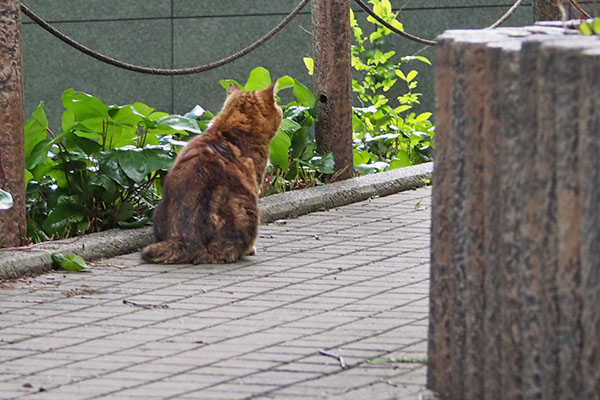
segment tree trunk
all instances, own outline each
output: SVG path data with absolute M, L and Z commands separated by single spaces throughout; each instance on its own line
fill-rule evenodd
M 14 201 L 13 207 L 8 210 L 0 210 L 0 247 L 7 246 L 17 246 L 25 244 L 26 234 L 24 168 L 24 116 L 23 93 L 21 37 L 20 0 L 5 0 L 0 2 L 0 151 L 0 188 L 10 193 Z
M 350 29 L 349 20 L 350 0 L 312 0 L 312 16 L 314 71 L 314 85 L 318 106 L 318 119 L 316 125 L 316 138 L 318 150 L 323 153 L 332 152 L 335 158 L 335 168 L 339 179 L 351 178 L 353 171 L 352 125 L 352 90 Z
M 557 0 L 532 0 L 534 22 L 541 21 L 546 21 L 561 20 L 561 15 L 559 7 L 557 5 Z

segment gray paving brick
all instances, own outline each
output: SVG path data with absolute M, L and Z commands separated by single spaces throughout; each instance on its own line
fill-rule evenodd
M 260 254 L 229 265 L 168 266 L 144 264 L 137 253 L 95 262 L 91 274 L 54 273 L 0 285 L 0 398 L 71 399 L 199 399 L 292 399 L 296 398 L 383 399 L 415 398 L 425 385 L 426 366 L 396 361 L 403 356 L 422 360 L 426 353 L 429 263 L 430 187 L 290 219 L 283 225 L 263 225 L 257 246 Z M 69 289 L 96 288 L 101 293 L 66 297 Z M 318 353 L 322 350 L 342 357 L 349 369 L 344 370 L 338 359 Z M 123 305 L 123 298 L 137 304 Z

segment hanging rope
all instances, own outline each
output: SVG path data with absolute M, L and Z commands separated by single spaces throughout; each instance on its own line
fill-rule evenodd
M 65 35 L 39 17 L 23 4 L 21 4 L 21 11 L 44 29 L 67 44 L 80 51 L 98 60 L 119 68 L 141 73 L 155 75 L 185 75 L 194 74 L 217 68 L 232 62 L 246 55 L 262 45 L 270 39 L 288 24 L 306 5 L 311 0 L 301 0 L 300 4 L 285 17 L 281 22 L 265 35 L 254 42 L 247 47 L 232 55 L 214 62 L 194 67 L 177 69 L 165 69 L 144 67 L 120 61 L 92 50 Z
M 414 35 L 405 32 L 398 29 L 387 22 L 370 9 L 370 7 L 361 0 L 355 0 L 360 7 L 372 17 L 384 26 L 399 35 L 413 41 L 430 46 L 433 46 L 437 44 L 435 41 L 424 39 Z M 504 23 L 522 4 L 524 0 L 516 0 L 512 7 L 499 19 L 495 23 L 488 27 L 489 30 L 497 27 Z M 578 5 L 577 0 L 568 0 L 570 1 Z
M 517 0 L 509 10 L 499 19 L 493 24 L 488 27 L 487 29 L 492 29 L 496 28 L 502 24 L 520 7 L 524 0 Z
M 403 37 L 422 44 L 433 46 L 437 44 L 435 41 L 424 39 L 408 33 L 402 31 L 393 26 L 384 20 L 374 12 L 370 8 L 370 7 L 361 0 L 355 0 L 358 5 L 366 12 L 384 26 L 392 31 L 397 34 Z

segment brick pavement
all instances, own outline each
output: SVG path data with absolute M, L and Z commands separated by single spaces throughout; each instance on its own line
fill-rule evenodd
M 143 264 L 137 253 L 93 263 L 90 273 L 52 273 L 1 285 L 0 290 L 0 399 L 8 399 L 322 399 L 416 399 L 424 388 L 428 300 L 430 206 L 431 188 L 422 188 L 284 221 L 262 226 L 256 255 L 230 265 L 169 266 Z

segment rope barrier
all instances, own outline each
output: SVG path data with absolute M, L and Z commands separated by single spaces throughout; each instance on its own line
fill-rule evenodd
M 51 34 L 67 44 L 91 57 L 119 68 L 141 73 L 156 75 L 170 75 L 168 76 L 194 74 L 217 68 L 235 61 L 251 52 L 262 45 L 270 39 L 288 24 L 306 5 L 311 0 L 302 0 L 282 21 L 266 34 L 245 48 L 232 55 L 216 61 L 202 65 L 193 67 L 177 69 L 172 69 L 152 68 L 140 66 L 120 61 L 90 49 L 67 36 L 62 33 L 38 16 L 23 4 L 21 2 L 21 9 L 23 13 L 40 26 Z M 421 38 L 398 29 L 387 22 L 370 9 L 370 7 L 361 0 L 355 0 L 358 5 L 368 14 L 381 24 L 395 33 L 403 37 L 416 42 L 430 46 L 437 45 L 435 41 Z M 516 0 L 512 7 L 499 19 L 495 23 L 488 27 L 488 29 L 496 28 L 506 21 L 522 4 L 524 0 Z M 577 5 L 577 0 L 569 0 Z
M 433 46 L 437 44 L 435 41 L 424 39 L 414 35 L 407 33 L 396 28 L 384 20 L 370 9 L 368 5 L 361 0 L 355 0 L 358 5 L 372 17 L 384 26 L 399 35 L 413 41 L 430 46 Z M 493 24 L 486 29 L 492 29 L 496 28 L 505 22 L 522 4 L 524 0 L 516 0 L 512 7 L 500 18 Z M 577 0 L 568 0 L 570 1 L 578 5 Z
M 487 29 L 492 29 L 496 28 L 502 24 L 520 7 L 524 0 L 516 0 L 516 1 L 510 9 L 499 19 L 493 24 L 488 27 Z
M 245 48 L 232 55 L 214 62 L 194 67 L 178 69 L 167 69 L 143 67 L 120 61 L 92 50 L 60 32 L 34 13 L 21 2 L 21 8 L 22 12 L 48 32 L 62 41 L 80 51 L 98 60 L 123 69 L 146 74 L 157 75 L 185 75 L 198 73 L 217 68 L 232 62 L 256 49 L 269 40 L 291 21 L 306 5 L 311 0 L 301 0 L 298 6 L 293 10 L 276 26 L 266 34 Z
M 435 41 L 424 39 L 408 33 L 402 31 L 393 26 L 384 20 L 374 12 L 370 8 L 370 7 L 361 0 L 355 0 L 358 5 L 366 12 L 380 23 L 395 33 L 403 37 L 422 44 L 433 46 L 437 44 Z

